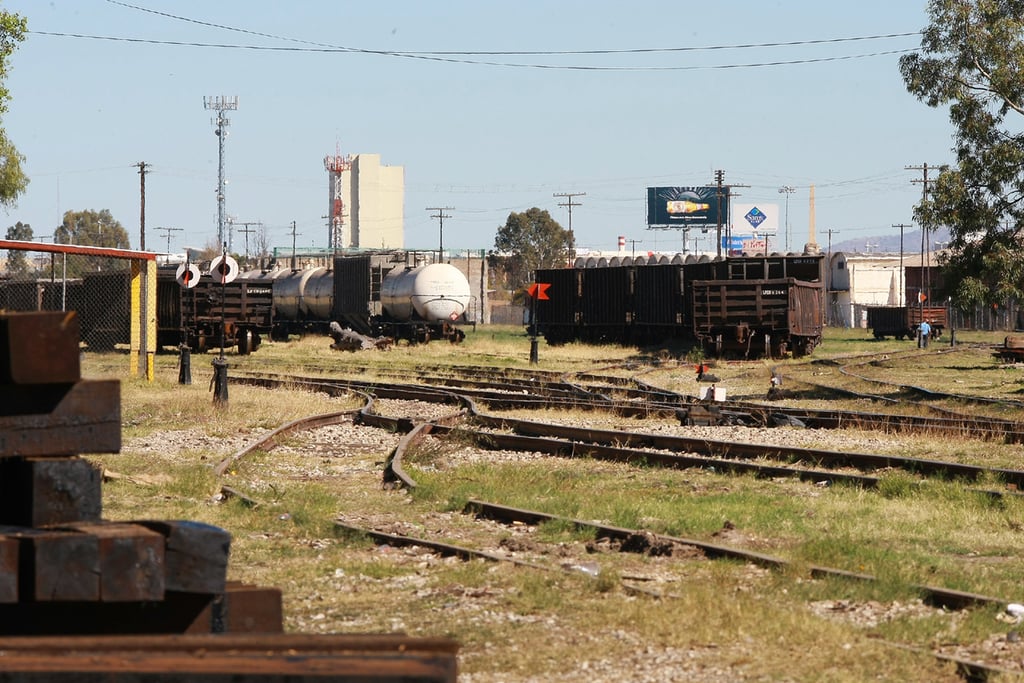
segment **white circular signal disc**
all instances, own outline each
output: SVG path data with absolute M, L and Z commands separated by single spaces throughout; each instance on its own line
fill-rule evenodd
M 237 276 L 239 272 L 239 268 L 236 260 L 230 256 L 218 256 L 212 262 L 210 268 L 210 274 L 216 282 L 223 284 L 232 282 Z
M 189 288 L 195 287 L 199 282 L 201 275 L 199 268 L 194 264 L 181 264 L 176 271 L 176 280 L 182 287 Z

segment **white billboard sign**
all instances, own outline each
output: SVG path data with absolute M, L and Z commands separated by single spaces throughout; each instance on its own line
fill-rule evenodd
M 732 233 L 736 235 L 753 235 L 758 237 L 778 235 L 779 226 L 779 205 L 770 203 L 734 203 L 731 208 L 731 222 Z

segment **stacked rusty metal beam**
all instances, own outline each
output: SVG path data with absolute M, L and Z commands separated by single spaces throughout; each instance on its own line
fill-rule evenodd
M 119 452 L 121 445 L 120 383 L 115 380 L 86 380 L 81 378 L 78 317 L 72 313 L 0 313 L 0 635 L 59 635 L 248 632 L 281 632 L 282 626 L 280 591 L 226 582 L 231 538 L 225 530 L 197 522 L 148 520 L 117 522 L 102 520 L 101 472 L 82 454 Z
M 0 679 L 37 683 L 53 680 L 100 680 L 118 683 L 231 680 L 240 683 L 279 681 L 350 681 L 455 683 L 457 643 L 446 639 L 421 639 L 395 635 L 284 635 L 280 590 L 227 581 L 230 533 L 212 525 L 180 520 L 107 521 L 102 518 L 101 472 L 82 455 L 121 451 L 120 382 L 81 379 L 78 319 L 74 313 L 0 313 Z

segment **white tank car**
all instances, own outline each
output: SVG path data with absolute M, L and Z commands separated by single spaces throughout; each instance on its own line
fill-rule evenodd
M 429 323 L 454 322 L 462 317 L 471 300 L 471 290 L 466 276 L 458 269 L 450 264 L 437 263 L 409 269 L 396 269 L 387 275 L 381 285 L 381 302 L 384 312 L 395 320 L 406 321 L 416 316 Z

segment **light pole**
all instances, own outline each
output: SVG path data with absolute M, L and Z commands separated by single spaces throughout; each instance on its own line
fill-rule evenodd
M 785 244 L 786 252 L 790 253 L 790 226 L 788 214 L 789 195 L 795 192 L 795 188 L 791 186 L 786 185 L 778 189 L 779 193 L 785 193 L 785 228 L 786 240 Z

